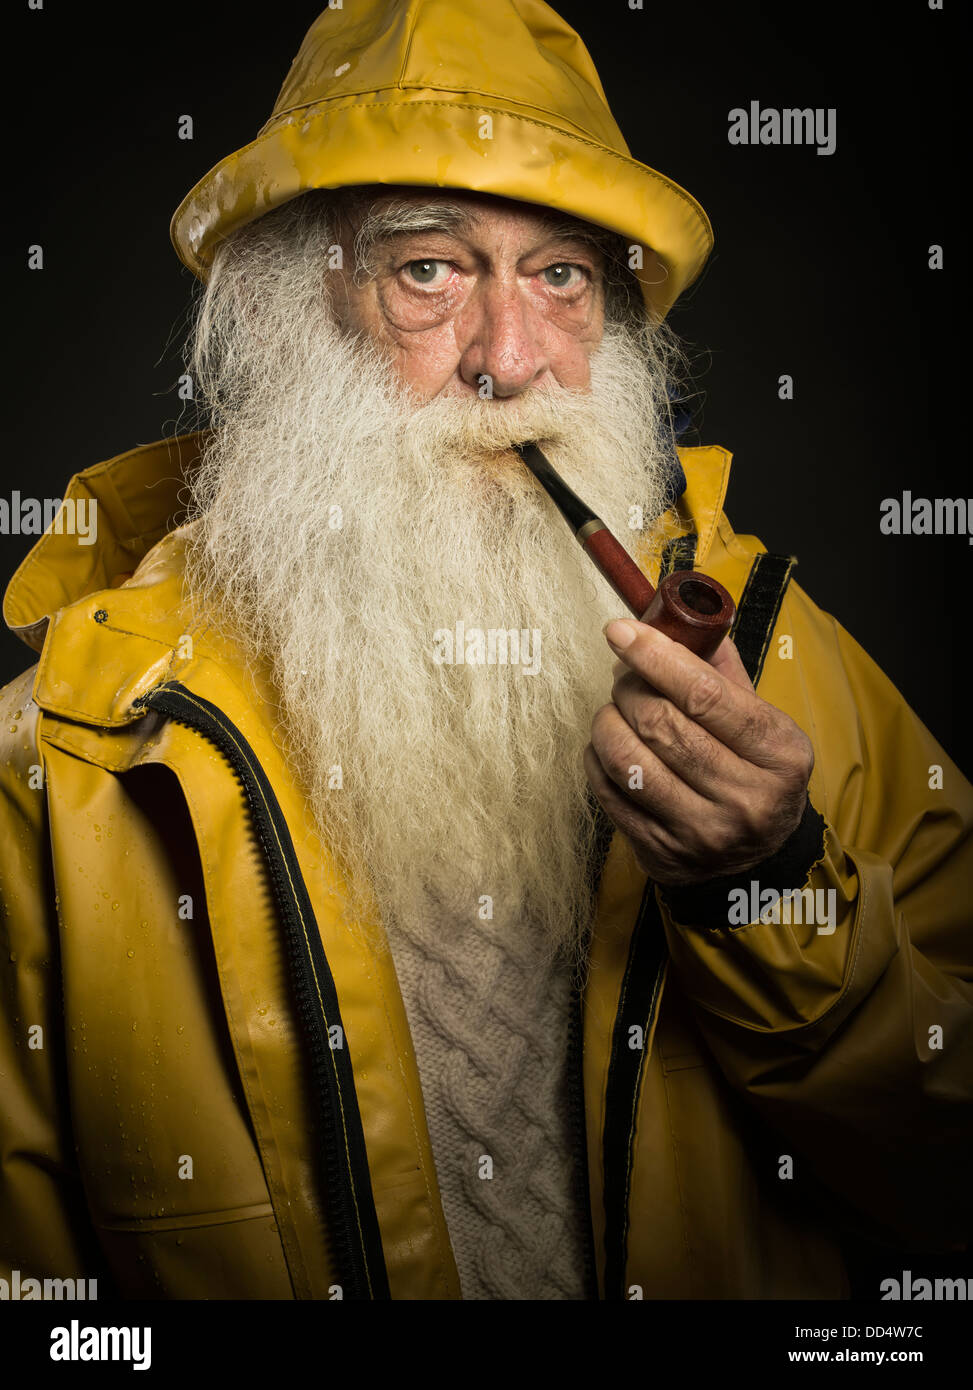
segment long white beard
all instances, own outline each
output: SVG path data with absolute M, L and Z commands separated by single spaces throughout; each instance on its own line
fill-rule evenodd
M 398 385 L 381 353 L 335 328 L 317 270 L 256 253 L 238 257 L 204 314 L 203 335 L 222 340 L 219 369 L 206 385 L 217 405 L 216 428 L 193 488 L 195 516 L 187 573 L 188 589 L 270 666 L 279 696 L 281 728 L 317 830 L 350 881 L 347 922 L 367 925 L 371 902 L 387 922 L 406 921 L 432 898 L 456 919 L 490 915 L 507 930 L 532 933 L 548 950 L 575 950 L 589 923 L 594 820 L 581 761 L 594 711 L 609 698 L 613 663 L 600 629 L 625 609 L 597 573 L 544 493 L 507 445 L 537 438 L 570 485 L 631 545 L 633 507 L 651 525 L 663 509 L 671 437 L 663 422 L 664 388 L 629 333 L 610 325 L 592 360 L 591 391 L 535 390 L 509 401 L 440 397 L 423 406 Z M 527 631 L 529 660 L 478 664 L 474 630 Z M 241 328 L 240 295 L 262 305 L 257 319 Z M 457 647 L 457 623 L 468 636 Z

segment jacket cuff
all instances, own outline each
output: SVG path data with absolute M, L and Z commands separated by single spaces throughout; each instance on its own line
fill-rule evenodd
M 673 920 L 683 925 L 713 929 L 728 929 L 730 893 L 743 889 L 748 895 L 755 880 L 761 892 L 770 888 L 779 894 L 805 886 L 813 866 L 824 856 L 825 821 L 807 798 L 801 821 L 791 835 L 775 853 L 764 861 L 736 875 L 715 878 L 698 884 L 660 888 L 660 895 Z

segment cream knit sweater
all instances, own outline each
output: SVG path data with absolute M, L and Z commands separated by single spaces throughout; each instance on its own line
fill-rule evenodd
M 489 921 L 437 922 L 432 912 L 417 923 L 389 930 L 389 939 L 415 1046 L 438 1179 L 464 1299 L 578 1299 L 583 1297 L 582 1217 L 578 1207 L 578 1157 L 568 1124 L 567 1031 L 571 979 L 567 966 L 543 960 L 526 931 L 520 936 Z

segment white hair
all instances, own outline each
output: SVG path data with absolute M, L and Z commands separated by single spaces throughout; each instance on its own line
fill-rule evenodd
M 593 568 L 543 492 L 509 448 L 514 442 L 538 438 L 566 479 L 624 540 L 637 539 L 628 524 L 636 506 L 650 527 L 666 507 L 673 446 L 668 389 L 678 352 L 673 336 L 625 301 L 591 359 L 591 389 L 536 388 L 501 403 L 472 397 L 417 401 L 370 338 L 343 333 L 332 310 L 328 253 L 349 203 L 339 195 L 312 194 L 294 201 L 237 233 L 221 246 L 194 326 L 192 372 L 209 406 L 212 429 L 193 487 L 186 584 L 196 599 L 268 671 L 278 702 L 281 737 L 308 804 L 310 823 L 347 880 L 342 906 L 350 925 L 368 931 L 372 914 L 403 919 L 433 900 L 454 914 L 473 914 L 485 894 L 509 930 L 530 931 L 550 950 L 577 950 L 590 920 L 594 815 L 581 760 L 593 713 L 610 695 L 612 662 L 600 628 L 623 607 Z M 462 630 L 539 632 L 542 656 L 534 675 L 515 665 L 437 660 L 435 635 Z M 363 259 L 378 224 L 365 225 Z

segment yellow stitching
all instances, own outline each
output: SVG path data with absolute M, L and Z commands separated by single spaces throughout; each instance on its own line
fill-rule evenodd
M 864 920 L 868 887 L 860 869 L 846 849 L 842 851 L 854 865 L 859 884 L 859 901 L 856 908 L 852 929 L 854 935 L 851 965 L 847 980 L 832 1003 L 818 1016 L 803 1023 L 784 1028 L 770 1027 L 749 1024 L 710 1005 L 692 995 L 687 995 L 696 1005 L 709 1013 L 754 1033 L 767 1035 L 776 1034 L 787 1036 L 816 1027 L 838 1008 L 851 988 L 862 948 L 864 933 Z
M 416 1116 L 407 1084 L 405 1088 L 405 1097 L 420 1163 L 420 1168 L 427 1197 L 429 1201 L 430 1217 L 434 1219 L 433 1208 L 437 1200 L 445 1224 L 445 1214 L 443 1210 L 442 1195 L 437 1186 L 438 1196 L 434 1201 L 428 1169 L 422 1154 L 422 1144 L 417 1125 Z M 389 1011 L 387 994 L 382 983 L 380 970 L 376 970 L 376 983 L 381 997 L 383 1011 L 390 1034 L 394 1041 L 396 1032 Z M 444 1267 L 446 1251 L 443 1246 L 438 1229 L 436 1229 L 435 1240 L 440 1253 L 441 1264 L 437 1273 L 437 1282 L 446 1292 L 448 1288 Z M 405 1066 L 400 1054 L 398 1060 L 400 1070 L 405 1080 Z M 455 1257 L 451 1252 L 450 1257 L 455 1262 Z M 428 1137 L 428 1125 L 426 1131 Z M 429 1144 L 431 1150 L 431 1138 Z M 433 1223 L 435 1229 L 435 1219 Z
M 680 1156 L 673 1117 L 669 1078 L 663 1068 L 662 1085 L 666 1108 L 666 1114 L 673 1161 L 673 1172 L 678 1202 L 682 1240 L 685 1252 L 687 1273 L 691 1288 L 693 1283 L 693 1266 L 695 1253 L 689 1237 L 690 1228 L 683 1191 L 683 1184 L 680 1177 Z
M 76 743 L 65 734 L 46 730 L 39 735 L 39 740 L 63 751 L 68 751 L 90 766 L 95 766 L 111 773 L 120 773 L 132 770 L 132 763 L 128 761 L 114 762 L 96 754 L 82 743 Z M 130 736 L 130 730 L 123 730 L 121 736 Z M 52 722 L 49 714 L 46 723 Z
M 603 1171 L 602 1175 L 603 1197 L 609 1183 L 608 1167 L 605 1162 L 604 1147 L 604 1131 L 607 1123 L 608 1103 L 608 1090 L 612 1077 L 613 1059 L 610 1054 L 606 1078 L 606 1087 L 604 1109 L 602 1120 L 602 1163 Z M 624 1016 L 624 1009 L 631 968 L 631 952 L 632 948 L 630 939 L 630 957 L 623 975 L 619 1000 L 616 1013 L 616 1019 Z M 638 921 L 641 914 L 641 903 L 633 929 L 633 935 L 638 926 Z M 623 1204 L 623 1219 L 625 1212 L 625 1208 Z M 606 1209 L 606 1224 L 608 1214 Z
M 75 708 L 64 703 L 57 704 L 50 702 L 43 704 L 38 700 L 38 705 L 55 715 L 75 715 L 98 728 L 113 729 L 126 726 L 133 721 L 122 716 L 105 715 L 99 717 L 86 708 Z M 166 669 L 166 675 L 171 669 L 176 654 L 173 645 L 162 640 L 142 633 L 132 632 L 106 623 L 100 625 L 107 631 L 149 642 L 164 649 L 168 648 L 170 654 Z M 40 685 L 46 678 L 47 670 L 51 662 L 54 643 L 46 643 L 39 659 L 36 681 Z
M 653 995 L 650 1001 L 647 1031 L 643 1043 L 642 1055 L 638 1069 L 633 1090 L 632 1105 L 626 1154 L 625 1180 L 622 1210 L 625 1227 L 626 1252 L 622 1272 L 624 1282 L 624 1270 L 627 1263 L 628 1209 L 632 1167 L 633 1143 L 636 1126 L 642 1074 L 651 1050 L 664 982 L 668 972 L 669 958 L 667 958 L 656 977 Z
M 245 751 L 236 740 L 233 728 L 222 723 L 217 712 L 206 710 L 189 691 L 177 693 L 215 720 L 231 740 L 248 768 L 254 775 L 257 787 L 271 823 L 299 915 L 321 1012 L 326 1028 L 330 1031 L 311 952 L 308 932 L 280 840 L 273 823 L 269 805 Z M 350 1155 L 340 1079 L 333 1054 L 331 1058 L 336 1082 L 350 1183 L 369 1292 L 374 1297 L 356 1193 L 352 1161 Z
M 224 996 L 233 1047 L 248 1110 L 253 1113 L 259 1110 L 264 1118 L 254 1121 L 255 1149 L 269 1194 L 289 1280 L 297 1298 L 309 1297 L 313 1294 L 314 1278 L 308 1268 L 294 1220 L 290 1212 L 289 1181 L 284 1175 L 285 1165 L 275 1131 L 275 1123 L 249 1028 L 234 1012 L 234 994 L 231 990 L 229 999 Z M 167 768 L 176 779 L 186 803 L 199 854 L 207 897 L 205 908 L 212 932 L 213 915 L 208 898 L 208 888 L 215 879 L 216 857 L 206 839 L 197 834 L 196 827 L 200 820 L 200 805 L 191 786 L 185 782 L 176 762 L 162 757 L 154 766 Z M 247 1065 L 253 1072 L 253 1086 L 247 1081 L 247 1070 L 239 1058 L 237 1039 L 247 1039 Z M 276 1157 L 276 1166 L 271 1160 L 271 1150 Z M 272 886 L 264 884 L 272 896 Z M 218 955 L 214 941 L 214 959 Z M 231 969 L 236 973 L 235 961 Z
M 794 561 L 790 559 L 779 586 L 777 609 L 772 620 L 768 625 L 763 646 L 761 651 L 757 669 L 758 683 L 769 646 L 780 615 L 784 593 L 791 573 L 794 567 Z

